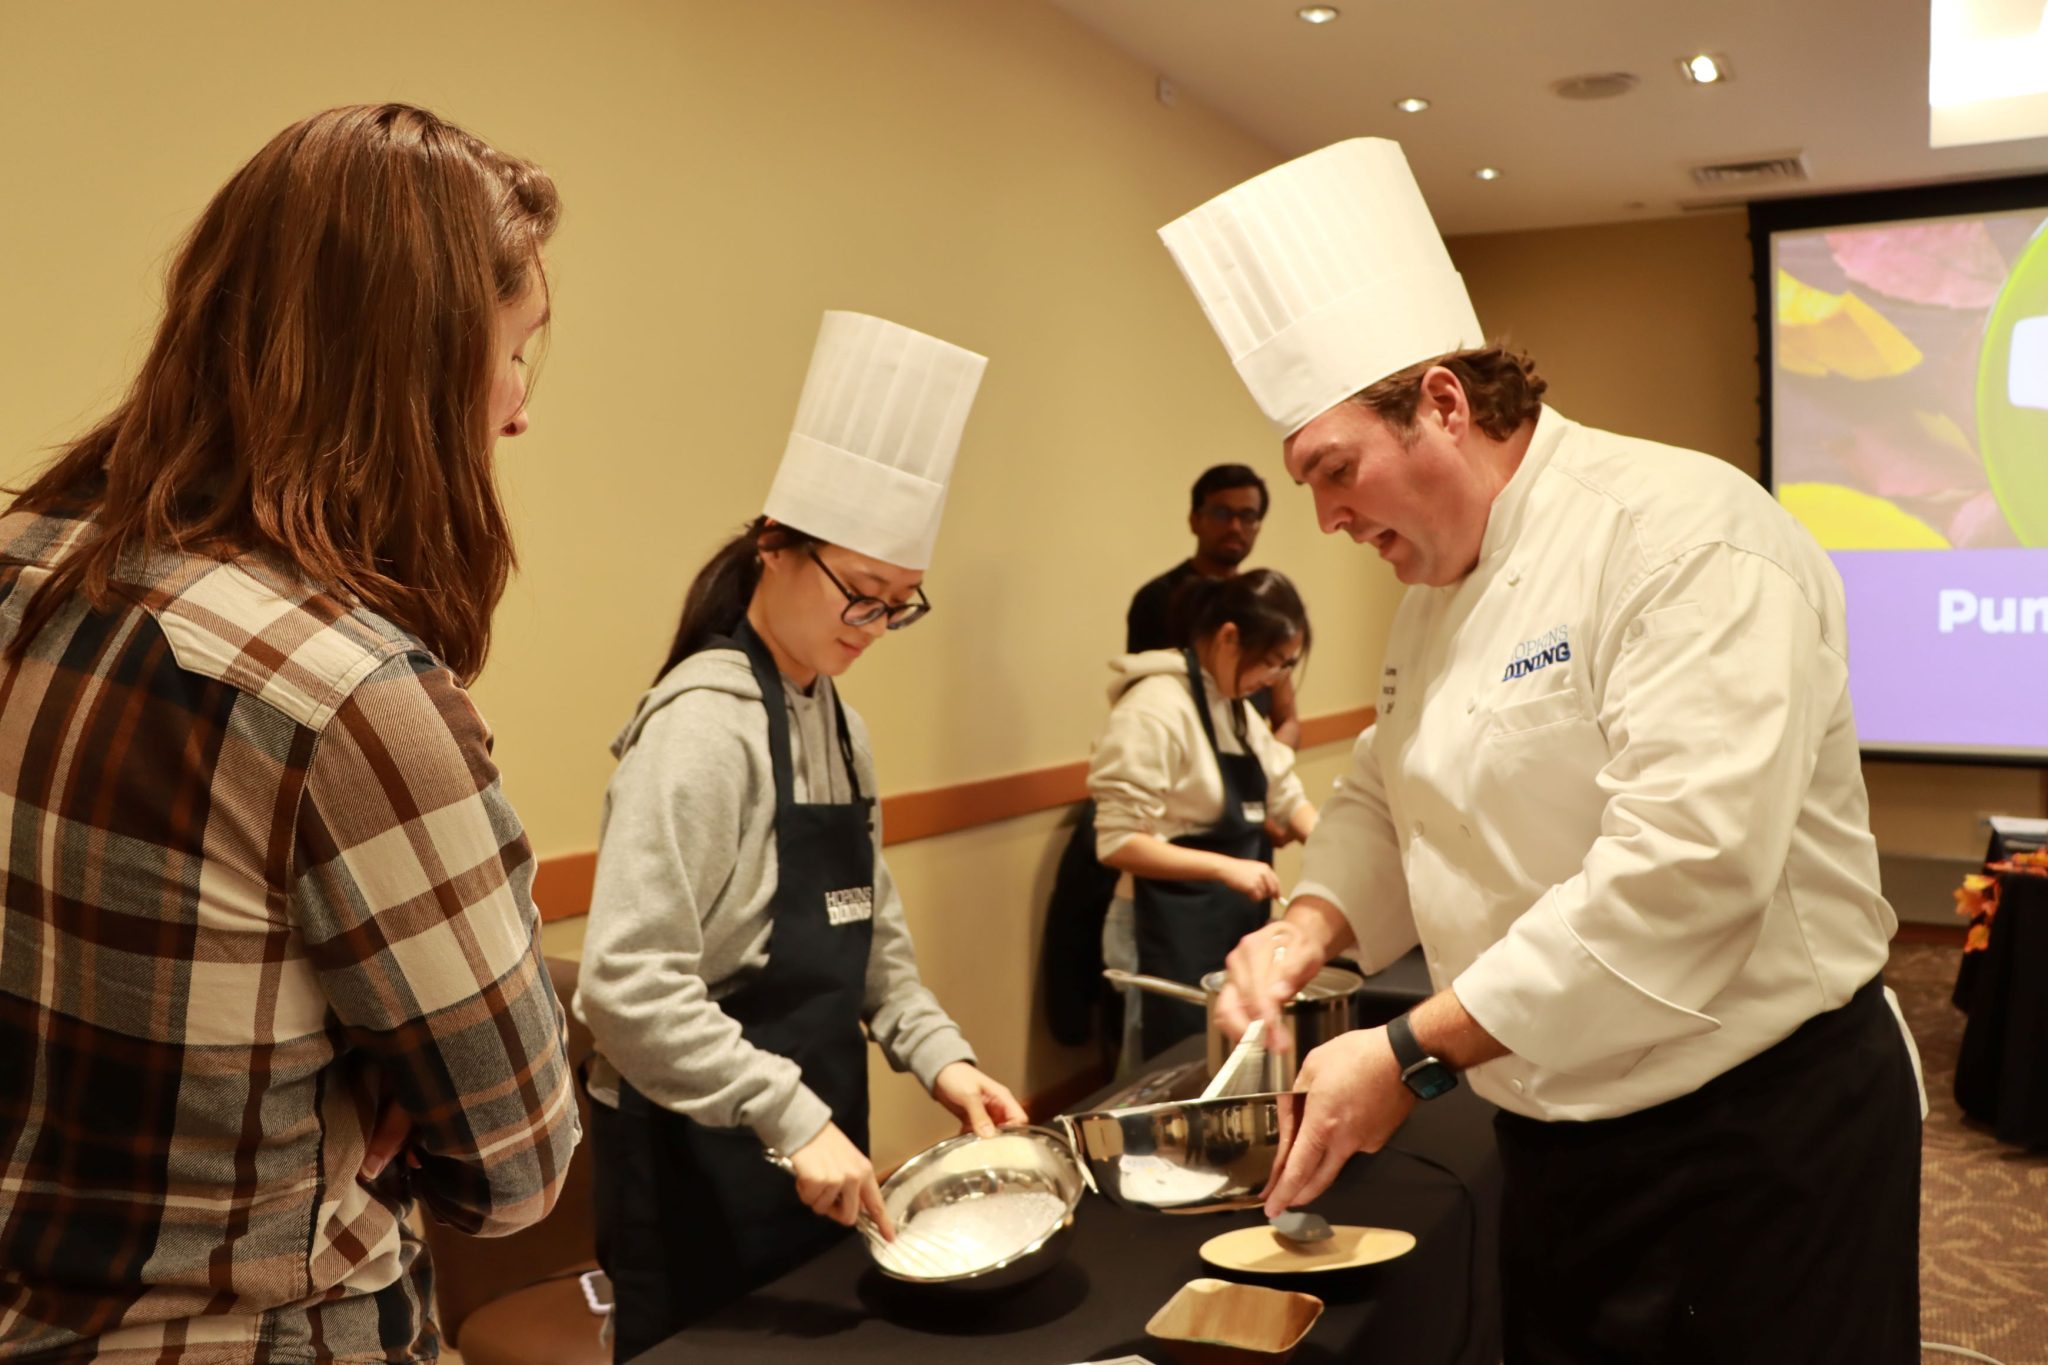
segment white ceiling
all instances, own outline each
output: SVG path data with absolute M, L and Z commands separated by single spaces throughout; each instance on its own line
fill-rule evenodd
M 2048 170 L 2048 138 L 1939 150 L 1928 148 L 1928 0 L 1338 0 L 1342 18 L 1318 28 L 1295 17 L 1301 0 L 1051 0 L 1055 4 L 1287 158 L 1352 135 L 1388 136 L 1402 142 L 1442 232 L 1451 235 L 1669 216 L 1705 203 L 1743 203 L 1752 193 L 1708 194 L 1689 178 L 1691 165 L 1804 150 L 1813 180 L 1775 193 L 1863 189 Z M 1599 102 L 1567 102 L 1549 89 L 1560 78 L 1608 70 L 1632 72 L 1642 79 L 1633 93 Z M 1702 50 L 1726 54 L 1736 76 L 1726 85 L 1698 87 L 1681 78 L 1676 59 Z M 1425 114 L 1401 115 L 1391 101 L 1413 94 L 1434 102 Z M 1470 174 L 1482 164 L 1501 168 L 1503 177 L 1488 185 Z

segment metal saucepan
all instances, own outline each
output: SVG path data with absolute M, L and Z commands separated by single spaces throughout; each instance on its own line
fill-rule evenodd
M 1357 1027 L 1360 1021 L 1360 1003 L 1366 980 L 1354 971 L 1325 966 L 1283 1007 L 1282 1014 L 1296 1045 L 1290 1050 L 1269 1052 L 1268 1085 L 1276 1091 L 1292 1088 L 1300 1059 L 1317 1046 Z M 1228 977 L 1223 970 L 1203 975 L 1199 988 L 1163 978 L 1105 968 L 1103 976 L 1117 986 L 1137 987 L 1206 1008 L 1208 1021 L 1207 1046 L 1207 1073 L 1213 1077 L 1231 1051 L 1232 1041 L 1225 1036 L 1216 1015 L 1216 1001 Z
M 1301 1091 L 1163 1103 L 1062 1116 L 1057 1120 L 1079 1159 L 1090 1188 L 1122 1207 L 1176 1213 L 1196 1213 L 1248 1208 L 1259 1204 L 1284 1135 L 1299 1125 L 1306 1097 Z

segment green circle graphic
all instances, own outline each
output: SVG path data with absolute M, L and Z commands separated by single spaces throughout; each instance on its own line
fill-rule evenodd
M 1980 451 L 1994 496 L 2021 544 L 2028 547 L 2048 546 L 2048 222 L 2024 247 L 1988 319 L 1978 369 L 1976 400 Z M 2015 403 L 2014 339 L 2023 332 L 2019 352 L 2032 377 Z

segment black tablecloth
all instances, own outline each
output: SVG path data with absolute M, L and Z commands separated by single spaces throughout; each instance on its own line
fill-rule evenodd
M 1168 1358 L 1144 1333 L 1147 1320 L 1185 1281 L 1218 1273 L 1200 1260 L 1196 1248 L 1213 1235 L 1263 1220 L 1253 1212 L 1189 1216 L 1125 1211 L 1092 1194 L 1084 1197 L 1065 1261 L 1040 1279 L 1006 1293 L 941 1298 L 882 1277 L 854 1238 L 639 1358 L 650 1365 L 832 1362 L 972 1361 L 974 1365 L 1060 1365 L 1137 1353 L 1164 1365 Z M 1419 1365 L 1490 1365 L 1500 1359 L 1497 1217 L 1500 1179 L 1489 1105 L 1462 1088 L 1418 1108 L 1385 1153 L 1355 1159 L 1315 1208 L 1333 1222 L 1405 1229 L 1419 1238 L 1414 1252 L 1379 1267 L 1268 1282 L 1324 1297 L 1327 1309 L 1294 1358 L 1301 1365 L 1364 1361 Z M 1162 1055 L 1160 1066 L 1198 1056 L 1205 1042 L 1195 1037 Z
M 2000 874 L 1998 910 L 1990 925 L 1990 943 L 1984 951 L 1964 954 L 1953 999 L 1968 1015 L 1957 1066 L 1954 1096 L 1964 1112 L 1993 1126 L 1999 1140 L 2035 1148 L 2048 1148 L 2048 878 L 2024 873 Z

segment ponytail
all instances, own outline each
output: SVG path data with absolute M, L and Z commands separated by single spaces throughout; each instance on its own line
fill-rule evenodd
M 715 639 L 731 636 L 740 627 L 762 574 L 761 553 L 769 550 L 797 548 L 817 543 L 815 537 L 758 516 L 717 551 L 697 573 L 688 590 L 678 626 L 668 657 L 657 674 L 657 681 L 688 656 L 704 649 Z

